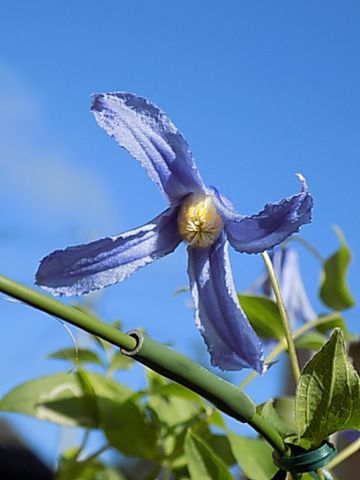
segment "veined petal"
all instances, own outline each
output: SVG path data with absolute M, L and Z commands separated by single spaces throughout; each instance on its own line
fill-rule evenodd
M 233 280 L 228 253 L 228 244 L 223 233 L 220 238 L 209 248 L 198 248 L 188 247 L 189 259 L 188 273 L 190 278 L 191 289 L 196 311 L 196 323 L 207 345 L 211 358 L 211 363 L 223 370 L 240 370 L 244 368 L 252 368 L 262 374 L 263 368 L 263 355 L 260 341 L 253 330 L 239 304 L 235 287 Z
M 289 316 L 290 322 L 294 326 L 301 323 L 315 320 L 317 316 L 314 311 L 307 295 L 305 289 L 301 276 L 300 271 L 298 255 L 294 249 L 277 247 L 273 252 L 272 257 L 275 273 L 277 277 L 285 306 Z
M 223 204 L 221 206 L 221 212 L 224 218 L 225 228 L 228 238 L 233 247 L 240 252 L 251 253 L 259 253 L 272 248 L 282 242 L 290 235 L 298 231 L 302 225 L 311 222 L 313 199 L 309 192 L 304 178 L 300 174 L 299 176 L 302 186 L 301 192 L 297 194 L 273 204 L 268 203 L 260 213 L 252 216 L 242 216 L 235 214 L 233 210 L 229 209 Z M 217 201 L 220 203 L 219 196 Z
M 87 244 L 56 251 L 45 257 L 41 262 L 36 275 L 36 283 L 47 290 L 56 295 L 81 295 L 111 285 L 128 277 L 139 268 L 173 251 L 181 240 L 177 230 L 177 208 L 169 208 L 152 221 L 138 228 L 114 237 L 108 237 Z
M 129 93 L 119 92 L 99 94 L 93 96 L 92 110 L 99 125 L 144 166 L 150 177 L 159 187 L 168 199 L 173 203 L 190 193 L 204 191 L 204 184 L 196 167 L 189 147 L 184 138 L 164 112 L 147 100 Z

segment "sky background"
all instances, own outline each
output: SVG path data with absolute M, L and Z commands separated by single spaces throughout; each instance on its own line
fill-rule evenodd
M 98 127 L 90 111 L 90 93 L 123 90 L 143 95 L 166 111 L 188 140 L 204 180 L 224 192 L 242 214 L 257 213 L 265 203 L 296 193 L 300 187 L 294 173 L 302 172 L 315 199 L 313 223 L 304 227 L 301 234 L 326 256 L 338 247 L 332 224 L 341 226 L 355 254 L 349 279 L 354 296 L 358 298 L 360 281 L 359 249 L 360 107 L 360 4 L 356 1 L 222 1 L 81 1 L 65 2 L 1 0 L 0 9 L 0 272 L 32 287 L 39 260 L 52 250 L 125 231 L 147 222 L 165 208 L 166 202 L 138 164 Z M 98 300 L 98 311 L 107 322 L 121 317 L 126 331 L 141 325 L 158 341 L 172 341 L 176 348 L 193 356 L 205 355 L 186 296 L 173 297 L 174 290 L 187 285 L 185 247 L 178 248 L 175 253 L 140 271 L 124 283 L 107 289 Z M 44 358 L 51 351 L 70 345 L 70 337 L 57 321 L 0 297 L 0 396 L 22 381 L 64 369 L 64 365 Z M 13 425 L 51 465 L 61 448 L 64 433 L 57 427 L 11 414 Z M 247 289 L 263 270 L 260 256 L 231 255 L 238 290 Z M 306 285 L 317 312 L 324 311 L 315 298 L 320 273 L 317 260 L 299 246 Z M 248 391 L 260 403 L 278 391 L 283 370 L 280 364 L 267 376 L 254 382 Z M 136 388 L 142 382 L 139 368 L 124 377 Z M 352 329 L 360 331 L 356 308 L 347 315 Z M 232 377 L 236 383 L 244 374 Z

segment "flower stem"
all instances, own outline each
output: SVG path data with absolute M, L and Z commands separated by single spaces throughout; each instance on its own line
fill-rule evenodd
M 289 354 L 290 362 L 292 367 L 293 373 L 295 379 L 295 383 L 297 384 L 301 374 L 297 356 L 294 341 L 291 332 L 288 317 L 284 303 L 281 294 L 278 282 L 276 278 L 275 272 L 269 254 L 266 252 L 264 252 L 261 254 L 265 263 L 276 299 L 282 321 Z
M 358 439 L 351 443 L 345 448 L 340 452 L 328 463 L 326 468 L 331 469 L 335 468 L 338 465 L 344 461 L 349 457 L 354 454 L 359 450 L 360 450 L 360 438 L 358 438 Z

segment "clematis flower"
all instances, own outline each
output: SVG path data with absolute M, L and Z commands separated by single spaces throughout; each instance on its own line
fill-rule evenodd
M 262 347 L 239 304 L 230 266 L 228 251 L 229 242 L 238 252 L 259 253 L 280 243 L 293 233 L 298 231 L 301 225 L 311 221 L 312 198 L 307 189 L 305 179 L 299 175 L 302 189 L 299 193 L 274 204 L 267 204 L 261 212 L 252 216 L 242 216 L 237 213 L 229 200 L 214 188 L 205 185 L 196 167 L 187 142 L 168 117 L 157 107 L 145 99 L 128 93 L 116 92 L 93 95 L 92 110 L 99 125 L 135 158 L 139 161 L 170 203 L 169 207 L 162 213 L 147 224 L 117 236 L 104 238 L 90 243 L 53 252 L 41 261 L 36 277 L 36 283 L 56 295 L 80 295 L 111 285 L 128 277 L 138 269 L 172 252 L 182 240 L 188 243 L 188 271 L 196 315 L 196 324 L 205 341 L 210 353 L 212 364 L 224 370 L 239 370 L 247 366 L 259 372 L 263 372 L 263 356 Z
M 317 316 L 314 311 L 305 290 L 300 271 L 298 254 L 295 250 L 287 246 L 285 247 L 275 247 L 271 256 L 275 272 L 286 309 L 291 323 L 293 327 L 300 323 L 308 322 L 314 320 Z M 270 280 L 267 278 L 263 285 L 263 293 L 275 299 L 271 286 Z

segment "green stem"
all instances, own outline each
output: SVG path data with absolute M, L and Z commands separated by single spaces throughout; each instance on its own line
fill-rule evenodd
M 318 476 L 319 480 L 325 480 L 325 479 L 322 469 L 317 469 L 316 472 Z
M 318 317 L 317 319 L 310 322 L 307 322 L 293 332 L 293 338 L 296 339 L 309 330 L 310 330 L 317 327 L 339 318 L 339 314 L 340 313 L 336 312 L 331 314 L 322 316 L 323 317 Z
M 337 319 L 339 315 L 338 313 L 334 313 L 319 318 L 313 321 L 306 323 L 293 332 L 292 336 L 294 340 L 295 340 L 307 331 L 327 323 L 333 319 Z M 283 340 L 279 341 L 272 351 L 269 353 L 265 359 L 265 364 L 268 364 L 275 360 L 280 354 L 287 350 L 287 346 L 284 338 Z M 258 376 L 257 372 L 253 371 L 240 383 L 239 388 L 243 389 L 249 384 Z
M 283 352 L 286 350 L 286 344 L 285 340 L 283 340 L 278 343 L 274 348 L 266 357 L 264 361 L 265 364 L 269 364 Z M 258 375 L 257 371 L 253 371 L 245 377 L 245 378 L 240 384 L 238 388 L 243 389 L 251 383 Z
M 274 292 L 278 306 L 283 325 L 288 348 L 290 361 L 292 368 L 296 384 L 297 384 L 301 374 L 297 356 L 294 342 L 292 336 L 291 332 L 288 318 L 286 310 L 283 301 L 280 290 L 269 254 L 263 251 L 262 256 L 265 263 Z
M 134 359 L 163 375 L 185 386 L 208 400 L 225 413 L 240 421 L 250 425 L 263 436 L 272 445 L 274 449 L 285 453 L 287 449 L 282 439 L 276 430 L 256 413 L 256 407 L 253 401 L 243 392 L 232 384 L 217 376 L 205 368 L 195 363 L 184 355 L 169 348 L 153 340 L 137 330 L 132 332 L 133 336 L 138 339 L 138 347 L 132 352 L 128 352 Z
M 77 451 L 74 456 L 75 459 L 77 459 L 83 450 L 86 445 L 90 435 L 91 430 L 90 429 L 86 429 L 81 443 L 77 450 Z
M 261 434 L 264 438 L 275 450 L 280 451 L 279 449 L 281 448 L 284 454 L 290 454 L 290 452 L 287 448 L 277 431 L 274 431 L 273 427 L 269 423 L 265 421 L 263 417 L 256 413 L 254 413 L 252 419 L 248 421 L 248 424 L 254 428 L 257 432 L 261 432 Z M 276 436 L 273 434 L 276 432 Z
M 282 438 L 273 427 L 256 414 L 256 405 L 246 394 L 230 383 L 217 376 L 203 367 L 195 363 L 185 356 L 145 336 L 140 331 L 134 331 L 130 335 L 123 333 L 92 316 L 75 308 L 65 305 L 60 302 L 41 293 L 28 288 L 0 275 L 0 291 L 49 314 L 60 318 L 121 348 L 123 353 L 131 356 L 140 362 L 166 377 L 183 385 L 201 395 L 219 408 L 223 412 L 242 422 L 246 422 L 254 428 L 279 452 L 285 454 L 287 448 Z
M 327 464 L 326 468 L 330 470 L 334 468 L 338 465 L 344 461 L 349 457 L 354 454 L 359 450 L 360 450 L 360 438 L 351 443 L 350 443 L 350 444 L 340 452 Z

